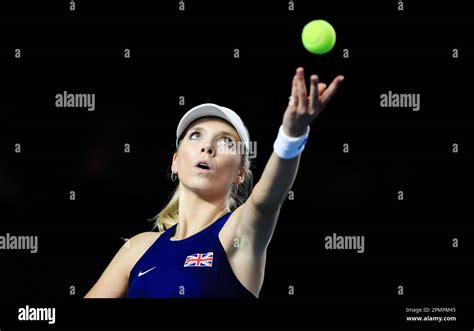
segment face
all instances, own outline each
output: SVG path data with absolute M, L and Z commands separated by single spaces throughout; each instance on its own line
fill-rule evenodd
M 220 118 L 205 117 L 195 121 L 188 127 L 183 136 L 177 152 L 173 156 L 172 171 L 178 174 L 181 185 L 193 191 L 215 197 L 222 197 L 227 195 L 233 183 L 238 185 L 243 180 L 244 172 L 242 165 L 242 155 L 237 153 L 235 149 L 236 144 L 240 139 L 239 135 L 233 126 Z

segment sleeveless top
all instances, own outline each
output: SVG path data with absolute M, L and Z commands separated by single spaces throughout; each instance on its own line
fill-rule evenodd
M 229 212 L 219 218 L 206 228 L 190 237 L 180 240 L 170 240 L 176 231 L 177 223 L 162 233 L 137 262 L 130 272 L 128 291 L 128 298 L 257 298 L 239 282 L 230 265 L 226 253 L 218 237 L 220 231 L 232 212 Z

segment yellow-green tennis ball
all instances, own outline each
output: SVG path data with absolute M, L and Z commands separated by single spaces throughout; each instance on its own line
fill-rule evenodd
M 305 48 L 310 52 L 314 54 L 324 54 L 330 51 L 334 47 L 336 40 L 336 34 L 335 30 L 330 23 L 324 20 L 314 20 L 305 25 L 302 32 L 302 41 Z

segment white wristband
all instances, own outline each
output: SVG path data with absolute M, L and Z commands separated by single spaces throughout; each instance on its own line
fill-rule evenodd
M 274 143 L 274 151 L 280 158 L 285 159 L 290 159 L 295 157 L 301 153 L 304 149 L 305 145 L 309 135 L 310 127 L 308 126 L 305 134 L 299 137 L 291 137 L 286 134 L 283 129 L 283 125 L 280 125 L 279 132 L 277 138 Z

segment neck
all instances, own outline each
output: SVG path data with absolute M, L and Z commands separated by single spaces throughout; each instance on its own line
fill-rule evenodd
M 188 190 L 182 184 L 180 188 L 179 205 L 179 219 L 177 229 L 172 239 L 179 240 L 187 238 L 201 231 L 213 223 L 216 219 L 230 211 L 230 210 L 227 206 L 227 197 L 208 198 L 204 199 L 195 192 Z

